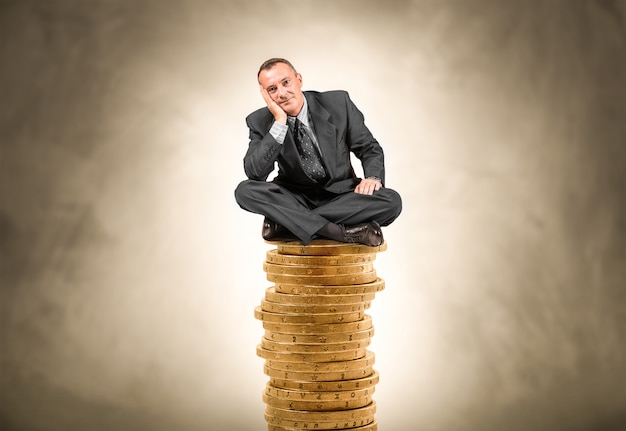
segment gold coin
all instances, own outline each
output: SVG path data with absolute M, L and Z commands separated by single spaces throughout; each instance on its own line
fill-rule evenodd
M 326 334 L 292 334 L 269 331 L 265 331 L 265 339 L 281 343 L 304 344 L 318 343 L 322 344 L 327 343 L 343 343 L 361 340 L 368 340 L 374 336 L 374 327 L 353 332 Z
M 360 379 L 372 375 L 373 371 L 373 365 L 363 368 L 349 371 L 331 372 L 319 372 L 315 373 L 309 372 L 299 372 L 279 370 L 269 367 L 266 362 L 264 366 L 264 373 L 272 378 L 287 380 L 293 380 L 313 382 L 326 382 L 342 380 L 351 380 Z
M 272 368 L 279 369 L 301 371 L 319 370 L 322 371 L 340 371 L 345 369 L 343 365 L 344 361 L 350 361 L 366 357 L 366 347 L 345 351 L 303 353 L 301 352 L 279 352 L 264 349 L 259 345 L 257 348 L 257 355 L 262 358 L 266 359 L 266 364 Z
M 349 254 L 364 254 L 381 252 L 387 250 L 387 243 L 385 242 L 379 246 L 373 247 L 359 244 L 345 243 L 327 240 L 314 240 L 307 247 L 297 242 L 276 242 L 277 250 L 279 254 L 294 255 L 322 255 L 327 256 Z
M 353 390 L 368 387 L 374 387 L 379 381 L 379 374 L 377 371 L 373 370 L 372 374 L 358 379 L 333 381 L 304 381 L 290 380 L 275 378 L 271 378 L 269 382 L 272 386 L 287 389 L 294 389 L 308 391 L 326 391 Z
M 358 293 L 336 294 L 294 294 L 278 292 L 274 286 L 266 289 L 265 296 L 265 300 L 281 304 L 297 304 L 310 305 L 333 304 L 352 304 L 366 302 L 371 302 L 375 297 L 375 293 Z
M 371 414 L 362 417 L 358 419 L 354 419 L 338 421 L 312 421 L 293 419 L 286 419 L 270 415 L 266 412 L 264 416 L 266 421 L 268 424 L 268 430 L 274 430 L 295 429 L 299 431 L 306 429 L 333 430 L 350 429 L 369 425 L 375 422 L 375 415 Z
M 335 313 L 337 314 L 363 311 L 369 308 L 372 301 L 353 304 L 339 304 L 311 305 L 307 304 L 303 305 L 283 304 L 262 300 L 261 305 L 261 310 L 274 313 L 291 314 L 326 314 Z
M 265 322 L 288 323 L 292 323 L 297 324 L 301 323 L 316 324 L 327 324 L 353 322 L 361 321 L 364 315 L 363 311 L 352 312 L 348 313 L 335 313 L 301 314 L 292 314 L 274 313 L 262 310 L 261 306 L 257 306 L 254 311 L 254 315 L 257 319 Z
M 357 274 L 369 272 L 373 271 L 373 266 L 371 263 L 363 264 L 356 264 L 329 266 L 288 265 L 275 264 L 266 262 L 263 265 L 263 270 L 268 273 L 275 274 L 315 276 L 322 275 L 333 276 L 340 275 Z
M 277 283 L 293 284 L 312 285 L 325 286 L 348 285 L 361 284 L 373 282 L 377 279 L 376 271 L 374 270 L 368 272 L 356 274 L 332 275 L 312 275 L 308 276 L 304 275 L 274 274 L 270 273 L 266 273 L 266 280 Z
M 304 372 L 332 372 L 351 371 L 367 367 L 374 364 L 375 360 L 374 352 L 366 350 L 366 348 L 345 352 L 315 353 L 310 354 L 292 353 L 282 353 L 267 351 L 257 346 L 257 355 L 266 359 L 266 366 L 273 369 L 289 371 Z M 353 353 L 352 358 L 346 355 L 347 359 L 340 359 L 342 353 Z M 326 360 L 327 357 L 332 360 Z
M 329 401 L 318 400 L 312 401 L 303 401 L 277 398 L 263 393 L 263 401 L 267 404 L 275 407 L 286 408 L 297 410 L 326 411 L 331 410 L 342 410 L 363 407 L 371 403 L 372 399 L 370 395 L 353 398 L 346 400 L 341 400 L 337 401 L 333 400 Z
M 277 283 L 275 284 L 274 289 L 276 292 L 290 294 L 300 294 L 315 295 L 319 294 L 326 295 L 341 295 L 356 294 L 375 293 L 383 290 L 385 286 L 384 280 L 380 278 L 376 278 L 374 281 L 367 283 L 347 285 L 338 286 L 322 285 L 305 285 L 299 284 Z
M 272 351 L 283 352 L 303 353 L 326 352 L 348 351 L 363 348 L 369 346 L 371 340 L 369 339 L 340 343 L 326 343 L 304 344 L 288 342 L 284 343 L 272 341 L 266 338 L 262 338 L 261 345 L 264 349 Z
M 265 413 L 272 417 L 287 420 L 301 420 L 305 422 L 326 422 L 356 420 L 376 414 L 376 402 L 373 400 L 369 405 L 359 408 L 348 410 L 344 410 L 323 412 L 300 410 L 287 409 L 266 405 Z
M 277 249 L 269 250 L 266 254 L 266 261 L 270 263 L 286 265 L 305 265 L 318 266 L 341 265 L 373 262 L 376 258 L 376 253 L 364 254 L 346 254 L 331 256 L 313 256 L 293 255 L 279 254 Z
M 355 427 L 351 427 L 351 422 L 337 423 L 337 426 L 331 429 L 343 430 L 362 431 L 378 431 L 377 423 L 375 420 L 374 422 L 364 426 Z M 304 428 L 296 428 L 286 427 L 268 424 L 268 431 L 300 431 Z
M 312 323 L 280 323 L 263 321 L 262 324 L 264 329 L 280 333 L 297 334 L 324 334 L 335 333 L 356 332 L 358 331 L 372 328 L 372 320 L 370 315 L 364 313 L 363 320 L 354 322 L 342 323 L 310 324 Z
M 310 391 L 290 390 L 273 387 L 270 383 L 266 384 L 265 393 L 270 396 L 277 398 L 304 401 L 315 401 L 319 400 L 324 401 L 334 401 L 347 400 L 355 398 L 374 395 L 375 387 L 362 388 L 357 390 L 339 391 L 320 391 L 316 392 Z
M 267 280 L 276 284 L 268 289 L 261 305 L 255 308 L 255 317 L 262 321 L 265 336 L 257 348 L 257 355 L 265 359 L 263 370 L 269 377 L 263 396 L 266 407 L 265 417 L 269 431 L 300 431 L 304 429 L 349 429 L 365 431 L 376 431 L 375 404 L 372 398 L 379 375 L 373 368 L 375 358 L 373 352 L 367 350 L 374 332 L 371 317 L 365 313 L 376 293 L 384 289 L 384 281 L 377 277 L 373 264 L 377 253 L 386 250 L 387 244 L 376 247 L 322 240 L 316 240 L 304 247 L 299 241 L 285 242 L 267 242 L 276 245 L 276 250 L 268 251 L 263 266 Z

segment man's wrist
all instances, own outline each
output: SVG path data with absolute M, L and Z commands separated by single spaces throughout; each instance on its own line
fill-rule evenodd
M 282 124 L 278 122 L 275 121 L 272 126 L 270 130 L 270 133 L 279 144 L 283 144 L 284 141 L 287 133 L 288 127 L 286 124 Z

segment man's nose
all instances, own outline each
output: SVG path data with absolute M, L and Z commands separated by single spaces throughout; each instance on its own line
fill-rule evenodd
M 278 87 L 277 91 L 278 93 L 278 97 L 282 99 L 287 93 L 286 89 L 283 87 Z

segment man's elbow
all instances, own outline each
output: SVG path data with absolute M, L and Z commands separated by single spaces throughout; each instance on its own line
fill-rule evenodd
M 265 181 L 269 174 L 269 172 L 265 172 L 257 166 L 253 164 L 248 162 L 244 162 L 244 171 L 248 179 L 252 180 L 261 181 Z

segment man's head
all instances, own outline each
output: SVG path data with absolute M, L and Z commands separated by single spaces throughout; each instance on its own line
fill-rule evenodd
M 273 58 L 264 62 L 261 66 L 258 73 L 258 81 L 262 88 L 266 90 L 271 98 L 290 116 L 296 116 L 300 111 L 304 102 L 304 97 L 302 91 L 302 78 L 289 61 L 281 58 Z

